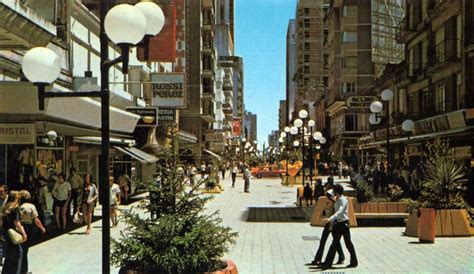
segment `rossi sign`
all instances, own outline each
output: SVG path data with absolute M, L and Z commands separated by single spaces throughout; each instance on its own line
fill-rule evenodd
M 162 107 L 167 108 L 184 108 L 186 105 L 186 93 L 184 80 L 185 78 L 184 74 L 180 73 L 156 73 L 152 75 L 152 79 L 151 87 L 152 95 L 152 106 Z

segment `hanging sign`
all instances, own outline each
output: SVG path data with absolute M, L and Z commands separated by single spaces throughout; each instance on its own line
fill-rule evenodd
M 2 123 L 0 126 L 0 144 L 34 144 L 35 140 L 35 131 L 34 124 L 14 124 Z
M 371 103 L 378 100 L 379 99 L 375 96 L 351 96 L 347 97 L 345 102 L 347 107 L 353 109 L 369 109 Z
M 186 103 L 185 75 L 182 73 L 152 73 L 151 78 L 152 106 L 167 108 L 184 108 L 186 105 Z

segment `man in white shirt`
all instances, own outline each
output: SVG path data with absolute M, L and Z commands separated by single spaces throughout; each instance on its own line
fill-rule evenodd
M 244 172 L 243 171 L 244 185 L 244 192 L 246 193 L 250 193 L 249 189 L 250 183 L 250 179 L 251 175 L 249 167 L 246 163 L 245 165 Z
M 343 194 L 344 190 L 341 184 L 336 184 L 333 189 L 334 193 L 336 196 L 336 202 L 334 206 L 335 210 L 334 214 L 328 218 L 323 219 L 323 223 L 334 222 L 333 233 L 333 241 L 326 257 L 326 259 L 321 269 L 324 270 L 328 269 L 332 267 L 333 262 L 337 249 L 340 248 L 340 240 L 341 236 L 344 237 L 344 240 L 346 247 L 350 253 L 351 257 L 350 259 L 350 263 L 347 267 L 358 267 L 358 262 L 355 250 L 350 237 L 349 220 L 348 205 L 349 201 Z
M 109 177 L 110 191 L 110 217 L 112 225 L 112 227 L 116 227 L 118 224 L 118 205 L 120 201 L 120 193 L 121 191 L 119 185 L 115 183 L 115 178 L 112 176 Z

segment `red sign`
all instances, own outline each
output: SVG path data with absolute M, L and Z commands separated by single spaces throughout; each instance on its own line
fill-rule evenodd
M 175 0 L 171 0 L 168 4 L 159 4 L 162 9 L 165 17 L 165 23 L 163 28 L 159 34 L 151 38 L 149 44 L 149 57 L 148 61 L 163 62 L 174 62 L 176 58 L 176 5 Z M 142 48 L 138 48 L 138 58 L 140 61 L 144 61 L 144 53 Z
M 239 118 L 233 118 L 232 125 L 232 135 L 235 137 L 239 137 L 241 133 L 241 119 Z

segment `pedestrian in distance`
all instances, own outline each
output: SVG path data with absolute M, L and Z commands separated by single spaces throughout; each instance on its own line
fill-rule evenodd
M 71 197 L 71 187 L 69 183 L 65 181 L 65 175 L 61 172 L 58 176 L 58 180 L 54 186 L 52 191 L 52 195 L 54 199 L 54 212 L 58 231 L 62 228 L 63 232 L 66 230 L 67 220 L 66 216 L 67 206 Z M 62 224 L 61 222 L 62 219 Z
M 239 170 L 238 164 L 236 163 L 234 163 L 232 170 L 231 176 L 232 178 L 232 187 L 235 187 L 235 183 L 237 174 Z
M 43 234 L 47 233 L 45 228 L 38 217 L 38 213 L 35 205 L 31 203 L 31 197 L 30 193 L 26 190 L 20 190 L 20 205 L 19 209 L 20 215 L 20 221 L 23 226 L 26 233 L 29 237 L 28 240 L 21 244 L 23 255 L 22 253 L 21 273 L 28 273 L 28 255 L 29 247 L 33 238 L 34 232 L 34 228 L 33 223 Z
M 325 225 L 330 222 L 334 222 L 333 233 L 333 239 L 332 243 L 325 260 L 321 267 L 322 271 L 327 269 L 332 268 L 332 266 L 336 251 L 341 248 L 340 243 L 341 236 L 342 238 L 343 236 L 346 247 L 350 254 L 350 264 L 346 267 L 357 267 L 358 265 L 357 255 L 350 236 L 349 220 L 348 199 L 343 195 L 344 191 L 342 185 L 336 184 L 333 189 L 336 196 L 335 213 L 331 216 L 322 220 Z
M 12 229 L 21 234 L 24 242 L 28 240 L 26 232 L 23 226 L 20 221 L 20 215 L 19 211 L 20 203 L 20 192 L 16 191 L 11 191 L 8 196 L 6 201 L 2 209 L 3 229 L 3 233 L 5 240 L 5 260 L 2 269 L 2 274 L 21 274 L 21 266 L 23 253 L 23 249 L 21 244 L 15 244 L 10 237 L 8 230 Z
M 69 176 L 66 181 L 70 184 L 71 188 L 71 198 L 69 201 L 67 211 L 67 216 L 69 219 L 71 206 L 72 203 L 73 210 L 73 214 L 78 211 L 80 204 L 81 193 L 83 188 L 83 181 L 80 175 L 78 175 L 75 168 L 71 167 L 69 171 Z
M 307 181 L 306 184 L 303 190 L 303 195 L 305 199 L 307 207 L 308 205 L 312 205 L 312 200 L 313 192 L 311 187 L 309 183 Z M 301 204 L 300 205 L 301 207 Z
M 250 193 L 249 189 L 250 183 L 250 179 L 251 175 L 250 170 L 248 164 L 245 164 L 244 167 L 243 177 L 244 181 L 244 192 L 246 193 Z
M 83 217 L 86 224 L 86 230 L 85 234 L 88 235 L 90 234 L 91 230 L 92 213 L 94 209 L 98 196 L 98 192 L 97 188 L 92 182 L 92 177 L 90 174 L 86 174 L 84 180 L 84 188 L 82 192 L 83 193 L 82 198 L 82 207 Z
M 116 227 L 118 224 L 118 205 L 120 202 L 120 189 L 119 185 L 115 183 L 115 178 L 112 176 L 109 177 L 110 193 L 110 218 L 112 225 L 112 227 Z
M 196 167 L 195 166 L 191 164 L 189 167 L 188 175 L 189 177 L 190 186 L 193 187 L 194 187 L 195 182 L 195 178 L 197 171 Z
M 204 162 L 203 162 L 200 167 L 201 179 L 204 179 L 206 172 L 206 166 Z
M 321 265 L 322 263 L 321 261 L 323 256 L 324 248 L 330 233 L 332 233 L 334 238 L 333 230 L 334 224 L 333 222 L 327 222 L 324 227 L 319 245 L 313 261 L 309 265 Z M 335 203 L 334 196 L 331 190 L 326 192 L 327 202 L 325 208 L 321 213 L 323 217 L 333 216 L 334 212 L 334 205 Z M 344 264 L 345 257 L 341 245 L 337 248 L 338 260 L 336 264 Z

